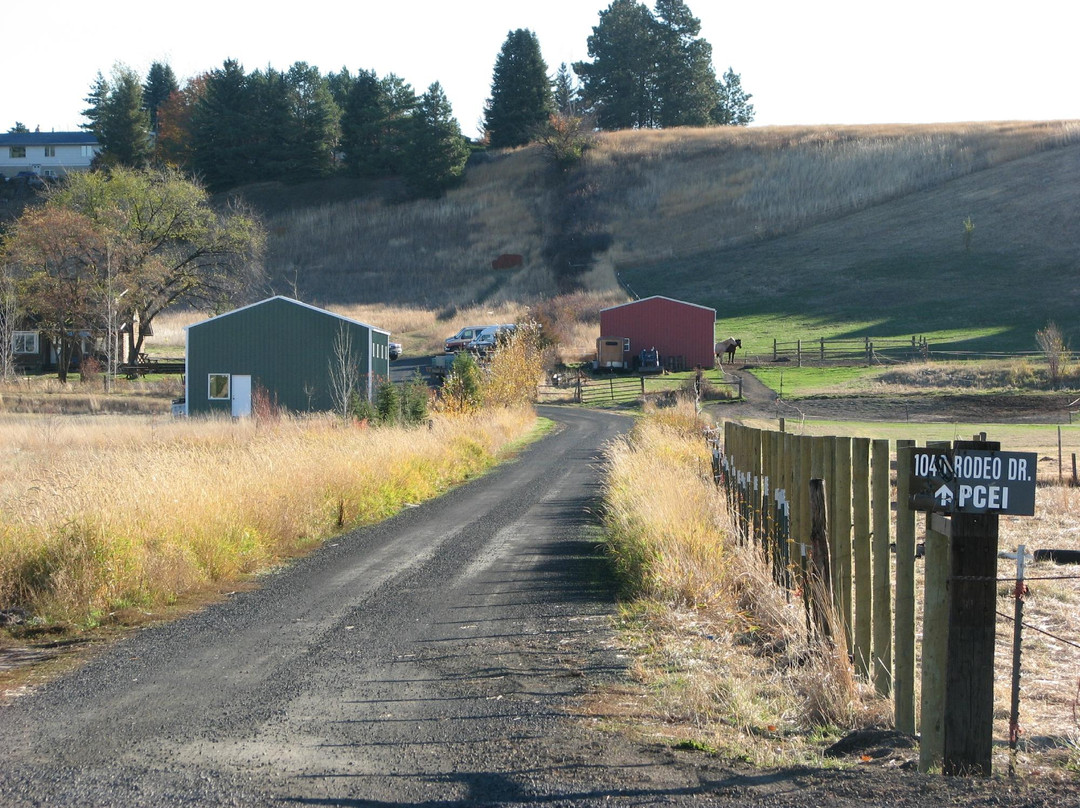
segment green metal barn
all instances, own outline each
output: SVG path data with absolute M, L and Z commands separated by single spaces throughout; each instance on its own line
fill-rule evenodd
M 389 377 L 389 332 L 283 296 L 276 296 L 186 327 L 185 413 L 192 415 L 223 413 L 239 416 L 250 415 L 253 391 L 263 388 L 278 405 L 294 412 L 333 410 L 332 375 L 340 376 L 344 357 L 356 374 L 358 390 L 370 400 L 378 379 Z

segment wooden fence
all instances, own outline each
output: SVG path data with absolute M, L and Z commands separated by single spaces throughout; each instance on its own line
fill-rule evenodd
M 801 367 L 803 363 L 854 362 L 869 364 L 888 362 L 924 360 L 928 358 L 929 345 L 925 338 L 912 336 L 910 340 L 899 338 L 820 338 L 816 340 L 773 341 L 773 362 L 783 360 L 794 361 Z
M 725 485 L 742 540 L 754 543 L 772 566 L 776 581 L 802 594 L 811 620 L 809 571 L 813 563 L 812 541 L 811 480 L 823 480 L 827 511 L 828 578 L 834 607 L 857 672 L 883 695 L 893 694 L 895 725 L 900 732 L 915 733 L 915 513 L 907 507 L 910 470 L 910 441 L 897 441 L 897 501 L 905 505 L 897 510 L 895 537 L 895 583 L 891 579 L 893 556 L 890 537 L 892 522 L 890 441 L 840 437 L 815 437 L 761 430 L 726 421 L 721 448 L 719 433 L 711 434 L 716 482 Z
M 902 362 L 938 360 L 1007 359 L 1038 359 L 1045 355 L 1040 351 L 989 352 L 964 349 L 963 343 L 942 343 L 933 345 L 923 336 L 909 338 L 825 338 L 785 341 L 773 340 L 772 361 L 795 361 L 798 367 L 804 364 L 857 363 L 869 365 Z
M 575 401 L 589 405 L 594 405 L 611 402 L 618 403 L 629 403 L 642 400 L 649 394 L 661 395 L 668 394 L 674 395 L 676 391 L 670 380 L 666 380 L 661 377 L 633 375 L 627 376 L 613 374 L 602 377 L 592 377 L 580 372 L 576 379 L 571 382 L 575 384 Z M 709 384 L 716 386 L 729 385 L 735 390 L 739 399 L 743 396 L 742 377 L 735 377 L 730 381 L 709 380 Z

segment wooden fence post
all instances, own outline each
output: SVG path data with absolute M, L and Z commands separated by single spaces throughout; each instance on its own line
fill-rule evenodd
M 834 601 L 843 629 L 849 655 L 854 651 L 852 535 L 852 492 L 851 437 L 837 437 L 832 439 L 832 497 L 833 509 L 831 518 L 833 543 Z
M 872 442 L 873 461 L 872 476 L 873 538 L 872 544 L 873 570 L 873 677 L 877 693 L 888 697 L 892 688 L 892 645 L 891 560 L 890 539 L 891 517 L 890 452 L 889 440 L 877 439 Z
M 949 538 L 946 532 L 947 520 L 939 515 L 928 513 L 924 561 L 925 581 L 923 628 L 920 715 L 920 748 L 919 771 L 926 772 L 941 765 L 944 756 L 946 695 L 945 682 L 948 636 L 949 605 L 948 600 L 948 581 L 950 558 Z M 932 528 L 935 524 L 941 531 Z
M 873 606 L 871 554 L 870 502 L 869 491 L 870 469 L 870 440 L 866 438 L 855 438 L 851 442 L 852 530 L 852 547 L 855 588 L 854 619 L 854 658 L 856 671 L 869 682 L 873 669 L 871 663 Z
M 829 600 L 831 591 L 830 561 L 829 554 L 826 480 L 819 478 L 809 480 L 808 488 L 811 514 L 810 544 L 811 550 L 811 566 L 809 583 L 813 605 L 814 617 L 819 631 L 826 637 L 831 637 Z
M 914 701 L 915 639 L 914 563 L 915 559 L 915 515 L 910 506 L 910 479 L 912 471 L 912 451 L 916 442 L 909 440 L 897 440 L 896 578 L 895 589 L 895 608 L 894 723 L 898 731 L 908 734 L 916 734 Z
M 802 342 L 801 338 L 797 340 L 797 367 L 802 367 Z
M 948 665 L 946 684 L 945 744 L 943 766 L 944 774 L 990 776 L 992 772 L 994 648 L 996 621 L 996 589 L 999 516 L 992 513 L 955 513 L 952 518 L 951 569 L 949 614 Z M 954 441 L 954 450 L 999 451 L 1000 442 L 978 441 Z

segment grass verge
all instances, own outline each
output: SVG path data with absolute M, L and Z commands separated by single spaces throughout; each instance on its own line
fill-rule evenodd
M 85 627 L 134 621 L 188 597 L 237 582 L 307 550 L 343 530 L 384 519 L 408 504 L 428 499 L 493 466 L 511 444 L 532 431 L 537 420 L 530 410 L 492 409 L 480 417 L 434 418 L 430 429 L 360 428 L 324 418 L 283 419 L 279 422 L 113 418 L 27 418 L 0 422 L 4 451 L 0 458 L 0 610 L 27 625 Z

